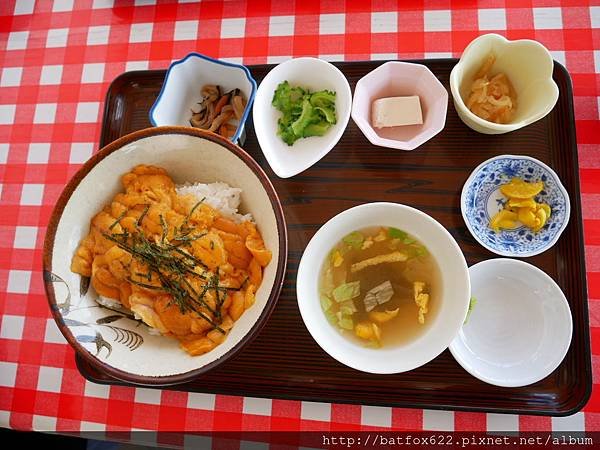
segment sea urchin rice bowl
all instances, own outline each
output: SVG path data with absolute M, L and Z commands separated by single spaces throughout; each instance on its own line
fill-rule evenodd
M 177 339 L 182 349 L 192 356 L 203 355 L 223 343 L 234 324 L 255 302 L 255 292 L 262 282 L 263 270 L 270 262 L 272 257 L 254 223 L 237 213 L 240 190 L 233 190 L 224 182 L 216 186 L 193 185 L 178 192 L 174 182 L 166 170 L 157 166 L 139 164 L 121 176 L 122 189 L 91 218 L 89 233 L 82 239 L 73 256 L 70 268 L 74 272 L 89 280 L 98 295 L 117 301 L 126 313 L 132 313 L 155 332 Z M 221 207 L 216 210 L 207 200 Z
M 51 310 L 61 332 L 85 362 L 101 372 L 124 381 L 149 385 L 162 385 L 186 382 L 227 360 L 252 339 L 265 323 L 276 303 L 285 272 L 287 249 L 287 236 L 282 208 L 275 190 L 258 164 L 237 146 L 215 135 L 186 127 L 157 127 L 136 132 L 114 141 L 92 157 L 75 175 L 66 187 L 58 200 L 49 224 L 44 247 L 44 280 Z M 223 182 L 235 189 L 240 189 L 238 214 L 251 214 L 267 248 L 272 252 L 272 261 L 264 268 L 262 282 L 256 292 L 254 305 L 245 311 L 229 332 L 224 342 L 205 354 L 193 357 L 180 349 L 178 340 L 153 335 L 147 326 L 127 315 L 100 307 L 95 289 L 86 287 L 82 277 L 70 271 L 71 259 L 79 244 L 89 231 L 90 219 L 121 190 L 120 176 L 139 164 L 158 166 L 167 170 L 176 185 Z
M 178 195 L 182 196 L 191 195 L 194 197 L 196 202 L 202 202 L 212 207 L 224 217 L 231 220 L 237 224 L 245 222 L 254 222 L 251 214 L 240 214 L 238 210 L 241 200 L 242 189 L 232 187 L 222 181 L 208 184 L 204 183 L 186 183 L 181 185 L 177 185 L 175 189 Z M 98 295 L 97 301 L 101 305 L 114 310 L 121 310 L 123 306 L 120 301 L 103 295 Z M 148 332 L 153 335 L 162 335 L 161 329 L 149 325 Z M 135 319 L 143 321 L 144 318 L 134 311 L 132 311 Z

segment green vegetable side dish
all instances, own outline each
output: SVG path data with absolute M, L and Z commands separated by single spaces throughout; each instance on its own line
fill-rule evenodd
M 278 85 L 272 100 L 272 105 L 284 115 L 278 119 L 278 134 L 284 142 L 291 146 L 300 138 L 324 135 L 336 121 L 335 103 L 336 93 L 326 90 L 311 92 L 301 87 L 291 87 L 287 80 Z

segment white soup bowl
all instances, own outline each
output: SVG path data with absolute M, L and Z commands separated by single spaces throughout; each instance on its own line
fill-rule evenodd
M 361 371 L 382 374 L 400 373 L 420 367 L 435 358 L 447 348 L 460 329 L 466 316 L 470 298 L 470 283 L 466 261 L 456 241 L 442 225 L 430 216 L 414 208 L 404 205 L 384 202 L 365 204 L 351 208 L 337 215 L 322 226 L 310 241 L 301 259 L 297 279 L 297 300 L 304 323 L 319 346 L 332 357 L 343 364 Z M 333 246 L 348 234 L 354 231 L 375 226 L 395 227 L 409 233 L 424 244 L 439 266 L 441 277 L 441 295 L 436 299 L 440 304 L 426 331 L 415 339 L 405 344 L 374 349 L 363 346 L 342 335 L 327 319 L 321 307 L 319 297 L 319 279 L 321 270 Z

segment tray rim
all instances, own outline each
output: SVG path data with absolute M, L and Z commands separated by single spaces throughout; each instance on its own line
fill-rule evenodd
M 400 404 L 377 402 L 366 403 L 352 400 L 336 400 L 329 403 L 385 406 L 397 408 L 406 408 L 474 412 L 561 417 L 571 415 L 583 409 L 591 397 L 593 385 L 592 372 L 587 280 L 587 273 L 585 269 L 585 245 L 584 240 L 580 182 L 572 79 L 566 67 L 554 59 L 554 70 L 560 72 L 565 82 L 565 92 L 560 92 L 561 97 L 566 97 L 566 111 L 568 127 L 568 137 L 573 143 L 571 162 L 574 168 L 573 175 L 577 181 L 571 194 L 571 221 L 576 217 L 576 223 L 569 225 L 577 227 L 577 234 L 581 236 L 578 247 L 580 269 L 578 277 L 582 295 L 583 331 L 583 352 L 585 356 L 585 370 L 584 374 L 585 388 L 580 400 L 570 409 L 557 412 L 540 409 L 492 408 L 473 406 L 466 407 L 441 403 L 431 404 L 416 402 L 404 402 Z M 166 75 L 167 69 L 130 70 L 121 73 L 109 84 L 105 97 L 99 144 L 101 149 L 108 144 L 106 124 L 109 118 L 110 101 L 115 86 L 124 79 L 134 76 Z M 456 64 L 460 58 L 433 58 L 429 59 L 408 59 L 337 61 L 331 62 L 344 72 L 343 67 L 357 64 L 371 64 L 374 68 L 389 61 L 400 61 L 421 64 Z M 126 382 L 104 375 L 107 379 L 94 378 L 87 370 L 77 352 L 75 356 L 77 369 L 87 380 L 98 384 L 154 388 L 162 389 L 166 386 L 140 385 Z M 268 398 L 254 393 L 256 397 L 263 398 L 297 400 L 323 402 L 322 398 L 290 394 L 282 395 L 272 393 Z M 249 69 L 272 68 L 277 64 L 257 64 L 245 66 Z M 210 389 L 203 392 L 228 395 L 247 395 L 245 394 L 232 394 L 220 389 Z M 196 391 L 180 389 L 185 392 L 196 392 Z M 166 387 L 177 388 L 177 385 Z M 448 101 L 452 101 L 450 95 Z

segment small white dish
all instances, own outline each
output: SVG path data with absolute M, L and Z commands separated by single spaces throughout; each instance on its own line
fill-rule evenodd
M 445 126 L 448 101 L 448 92 L 432 72 L 425 65 L 405 62 L 390 61 L 383 64 L 367 74 L 357 82 L 352 105 L 351 117 L 370 142 L 375 145 L 403 150 L 413 150 L 438 134 Z M 409 96 L 419 96 L 423 117 L 423 124 L 417 125 L 377 128 L 371 125 L 371 112 L 372 104 L 375 100 L 386 97 Z
M 461 195 L 461 210 L 465 224 L 475 239 L 488 250 L 501 256 L 518 257 L 530 257 L 546 251 L 556 243 L 568 224 L 570 216 L 570 202 L 568 194 L 559 177 L 552 169 L 542 162 L 529 156 L 501 155 L 483 162 L 475 169 L 464 184 Z M 522 225 L 512 229 L 506 229 L 496 232 L 489 227 L 490 219 L 503 208 L 507 198 L 500 192 L 500 186 L 510 181 L 514 176 L 529 182 L 544 181 L 544 190 L 534 198 L 539 202 L 548 204 L 551 208 L 551 215 L 544 227 L 537 233 Z
M 273 171 L 281 178 L 287 178 L 295 175 L 309 168 L 325 156 L 337 143 L 341 137 L 346 127 L 350 116 L 351 104 L 351 91 L 347 80 L 341 71 L 329 62 L 317 58 L 307 57 L 288 60 L 278 65 L 269 72 L 262 81 L 258 89 L 253 109 L 253 119 L 255 131 L 262 151 Z M 278 120 L 281 114 L 272 104 L 273 95 L 279 83 L 287 80 L 293 86 L 300 86 L 311 91 L 329 90 L 336 92 L 336 100 L 335 104 L 337 121 L 323 136 L 316 136 L 299 139 L 291 146 L 287 145 L 277 134 Z
M 442 225 L 430 216 L 414 208 L 400 204 L 380 202 L 360 205 L 346 210 L 332 218 L 319 229 L 307 246 L 299 264 L 296 287 L 298 305 L 306 327 L 319 346 L 334 359 L 347 366 L 364 372 L 386 374 L 405 372 L 421 366 L 432 360 L 445 350 L 455 337 L 463 323 L 468 308 L 470 296 L 470 285 L 466 261 L 456 241 Z M 406 344 L 375 349 L 363 346 L 341 335 L 339 331 L 329 323 L 321 307 L 319 296 L 319 280 L 321 268 L 333 246 L 344 236 L 354 231 L 373 226 L 387 226 L 396 227 L 410 234 L 424 244 L 437 263 L 441 274 L 441 303 L 436 315 L 428 320 L 433 320 L 426 332 Z
M 536 41 L 527 39 L 511 41 L 497 34 L 485 34 L 472 41 L 465 49 L 459 61 L 453 69 L 450 76 L 450 86 L 456 111 L 463 122 L 472 129 L 483 134 L 501 134 L 516 130 L 532 123 L 544 117 L 552 110 L 558 99 L 559 90 L 552 77 L 554 64 L 551 54 L 543 45 Z M 515 89 L 517 97 L 517 106 L 513 120 L 507 124 L 497 124 L 478 117 L 467 108 L 465 101 L 469 96 L 473 78 L 491 52 L 497 57 L 490 73 L 495 74 L 501 72 L 505 73 Z
M 558 285 L 546 274 L 534 266 L 519 260 L 501 258 L 483 261 L 469 268 L 472 293 L 477 302 L 468 319 L 450 346 L 450 351 L 459 364 L 473 376 L 487 383 L 504 387 L 517 387 L 529 385 L 541 380 L 552 373 L 560 364 L 569 349 L 572 335 L 572 319 L 568 302 Z
M 256 83 L 249 71 L 245 66 L 215 59 L 196 53 L 190 53 L 182 59 L 173 62 L 168 69 L 160 92 L 149 113 L 149 119 L 153 126 L 181 126 L 190 127 L 191 110 L 198 111 L 198 104 L 202 101 L 201 88 L 208 84 L 217 84 L 226 92 L 238 88 L 243 93 L 247 103 L 235 134 L 231 139 L 232 142 L 237 143 L 244 130 L 245 123 L 250 112 L 257 88 Z

